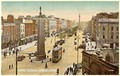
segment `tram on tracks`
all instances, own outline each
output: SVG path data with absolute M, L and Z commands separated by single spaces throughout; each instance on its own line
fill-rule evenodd
M 57 63 L 62 57 L 62 47 L 60 46 L 55 47 L 52 51 L 52 61 L 53 63 Z

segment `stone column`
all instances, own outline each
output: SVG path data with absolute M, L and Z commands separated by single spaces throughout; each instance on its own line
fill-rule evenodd
M 37 27 L 38 25 L 37 29 L 38 27 L 38 37 L 37 46 L 36 59 L 36 60 L 40 61 L 38 60 L 42 60 L 46 59 L 45 48 L 45 36 L 44 32 L 45 34 L 44 29 L 44 19 L 42 18 L 41 11 L 41 6 L 40 8 L 40 18 L 39 16 Z

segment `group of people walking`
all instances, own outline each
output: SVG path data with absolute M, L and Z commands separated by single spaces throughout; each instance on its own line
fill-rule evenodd
M 21 48 L 19 49 L 17 48 L 15 51 L 15 48 L 12 48 L 11 50 L 10 48 L 8 52 L 7 50 L 3 52 L 3 55 L 5 59 L 7 55 L 12 55 L 16 53 L 16 52 L 17 49 L 17 52 L 21 50 Z
M 13 69 L 13 64 L 9 65 L 9 70 L 12 69 Z
M 64 74 L 65 75 L 76 75 L 77 71 L 77 67 L 75 63 L 74 62 L 72 67 L 68 67 Z

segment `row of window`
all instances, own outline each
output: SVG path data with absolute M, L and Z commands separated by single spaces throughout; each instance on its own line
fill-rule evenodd
M 112 25 L 111 27 L 111 31 L 113 31 L 114 27 Z M 105 31 L 105 26 L 103 26 L 103 31 Z M 119 29 L 120 28 L 116 27 L 116 30 L 119 31 Z
M 113 39 L 114 36 L 112 34 L 110 38 Z M 120 38 L 118 37 L 120 36 L 116 35 L 116 39 Z M 103 35 L 103 39 L 105 39 L 105 35 Z

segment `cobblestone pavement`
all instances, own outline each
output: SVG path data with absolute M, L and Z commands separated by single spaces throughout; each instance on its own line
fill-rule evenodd
M 75 49 L 74 40 L 74 36 L 66 38 L 66 40 L 64 44 L 62 46 L 64 50 L 65 48 L 65 53 L 63 53 L 62 58 L 58 63 L 47 62 L 48 68 L 45 69 L 45 63 L 41 63 L 40 61 L 36 61 L 30 62 L 29 58 L 27 53 L 35 52 L 37 49 L 37 47 L 35 46 L 33 46 L 24 50 L 21 52 L 19 52 L 19 55 L 23 55 L 26 56 L 24 60 L 23 61 L 19 61 L 18 64 L 18 75 L 56 75 L 56 72 L 58 68 L 60 72 L 58 73 L 62 75 L 63 75 L 67 67 L 72 65 L 73 63 L 77 63 L 77 51 Z M 15 67 L 16 66 L 15 61 L 15 54 L 13 55 L 8 55 L 6 58 L 2 57 L 2 63 L 1 61 L 2 68 L 1 66 L 2 70 L 1 71 L 2 75 L 15 75 L 16 70 Z M 45 42 L 45 47 L 46 45 L 45 49 L 47 56 L 49 56 L 50 59 L 51 57 L 51 53 L 48 54 L 48 50 L 52 50 L 53 49 L 54 41 L 54 37 L 49 37 L 51 38 L 47 38 Z M 78 60 L 79 64 L 82 60 L 82 53 L 81 55 L 82 49 L 79 49 L 79 62 Z M 82 42 L 82 32 L 79 32 L 79 38 L 80 36 L 79 43 L 80 45 Z M 13 69 L 9 69 L 9 65 L 10 65 L 13 64 Z M 76 74 L 80 75 L 83 73 L 80 71 Z M 59 40 L 59 38 L 56 39 Z M 52 44 L 51 42 L 52 39 Z

